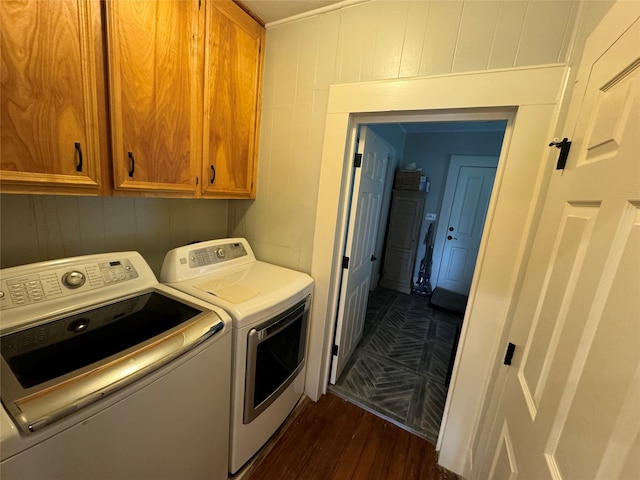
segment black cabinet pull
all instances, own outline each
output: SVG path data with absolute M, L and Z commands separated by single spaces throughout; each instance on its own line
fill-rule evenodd
M 210 164 L 211 172 L 210 184 L 213 184 L 215 180 L 216 174 L 215 168 L 213 164 L 211 166 Z
M 129 173 L 129 177 L 133 177 L 133 176 L 135 169 L 135 160 L 132 152 L 128 152 L 128 156 L 130 163 Z
M 75 149 L 77 153 L 78 157 L 78 160 L 76 166 L 76 171 L 78 172 L 82 172 L 83 164 L 83 156 L 81 147 L 81 143 L 77 142 L 75 142 Z

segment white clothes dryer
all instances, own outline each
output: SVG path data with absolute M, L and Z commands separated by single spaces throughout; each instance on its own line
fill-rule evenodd
M 197 243 L 177 248 L 167 252 L 159 280 L 167 285 L 224 309 L 232 318 L 233 331 L 232 388 L 229 464 L 229 472 L 234 474 L 262 447 L 281 425 L 300 399 L 304 390 L 306 346 L 313 281 L 307 274 L 257 260 L 248 242 L 242 238 L 227 238 Z

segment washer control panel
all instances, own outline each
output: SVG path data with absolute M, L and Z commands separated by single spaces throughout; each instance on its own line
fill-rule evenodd
M 109 286 L 137 278 L 138 274 L 130 260 L 117 260 L 60 267 L 55 267 L 42 271 L 6 278 L 0 279 L 0 306 L 2 310 L 31 304 Z
M 223 262 L 232 260 L 243 257 L 248 255 L 247 251 L 242 243 L 238 242 L 233 242 L 233 243 L 204 247 L 188 251 L 188 256 L 189 268 L 198 268 L 214 264 L 218 264 Z

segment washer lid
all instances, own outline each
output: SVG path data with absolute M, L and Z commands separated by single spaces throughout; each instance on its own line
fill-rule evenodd
M 225 323 L 213 312 L 180 302 L 157 291 L 152 290 L 49 321 L 0 337 L 1 365 L 1 400 L 18 426 L 25 432 L 32 432 L 87 405 L 153 371 L 223 329 Z

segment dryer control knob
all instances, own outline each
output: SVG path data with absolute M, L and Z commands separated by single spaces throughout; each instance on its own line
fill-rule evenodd
M 63 285 L 67 288 L 73 289 L 81 287 L 85 283 L 86 279 L 83 273 L 78 271 L 71 271 L 63 274 L 62 281 Z
M 216 254 L 218 258 L 225 258 L 225 250 L 223 248 L 219 248 L 216 250 Z

